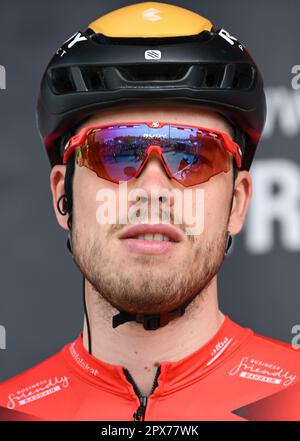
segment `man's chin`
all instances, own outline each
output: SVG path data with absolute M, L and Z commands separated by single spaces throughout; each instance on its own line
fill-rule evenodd
M 118 311 L 122 311 L 126 312 L 130 314 L 160 314 L 169 312 L 181 306 L 188 298 L 177 299 L 174 303 L 174 296 L 170 294 L 169 300 L 163 293 L 159 296 L 155 293 L 148 293 L 142 297 L 137 295 L 136 297 L 132 295 L 131 291 L 131 297 L 129 302 L 124 303 L 124 297 L 119 299 L 115 296 L 114 298 L 108 297 L 102 294 L 102 298 Z M 144 300 L 148 298 L 153 300 L 155 297 L 156 301 L 148 302 Z M 141 290 L 140 293 L 144 293 Z M 170 298 L 173 298 L 172 302 Z

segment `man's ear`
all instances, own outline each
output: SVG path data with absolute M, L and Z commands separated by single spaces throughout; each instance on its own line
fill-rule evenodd
M 50 182 L 51 190 L 52 194 L 53 206 L 57 220 L 59 224 L 63 229 L 67 230 L 69 229 L 67 223 L 68 218 L 68 214 L 64 216 L 60 212 L 57 207 L 58 200 L 65 194 L 64 183 L 65 176 L 66 170 L 66 165 L 55 165 L 52 169 L 50 175 Z M 60 207 L 63 208 L 63 202 L 61 199 L 60 203 Z
M 249 205 L 252 195 L 252 179 L 250 173 L 247 171 L 239 171 L 236 178 L 234 188 L 233 203 L 228 225 L 228 230 L 231 235 L 237 235 L 241 230 L 244 224 Z

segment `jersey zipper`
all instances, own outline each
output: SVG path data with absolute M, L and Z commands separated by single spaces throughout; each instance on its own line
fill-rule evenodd
M 148 398 L 147 396 L 143 396 L 134 380 L 129 371 L 125 368 L 123 368 L 125 375 L 127 379 L 132 385 L 136 394 L 138 397 L 140 401 L 140 405 L 134 413 L 133 416 L 133 420 L 136 421 L 144 421 L 144 418 L 147 404 Z M 158 384 L 157 380 L 160 373 L 160 365 L 157 369 L 151 391 L 149 396 L 153 393 Z

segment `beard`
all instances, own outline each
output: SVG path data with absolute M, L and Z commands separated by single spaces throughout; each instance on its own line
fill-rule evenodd
M 82 233 L 76 222 L 73 222 L 72 233 L 72 244 L 74 260 L 79 269 L 92 288 L 96 295 L 95 299 L 98 303 L 110 305 L 120 311 L 125 311 L 132 314 L 161 314 L 177 308 L 186 302 L 195 298 L 201 298 L 206 289 L 219 270 L 224 260 L 227 236 L 227 225 L 209 241 L 204 239 L 198 240 L 193 236 L 187 236 L 185 251 L 186 256 L 176 260 L 176 265 L 172 262 L 172 258 L 164 260 L 164 264 L 157 264 L 157 255 L 146 255 L 130 256 L 130 262 L 121 257 L 117 247 L 121 244 L 116 244 L 116 240 L 111 247 L 113 234 L 120 226 L 111 227 L 106 235 L 92 234 L 86 231 Z

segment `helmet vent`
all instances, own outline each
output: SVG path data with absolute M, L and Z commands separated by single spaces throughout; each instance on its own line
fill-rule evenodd
M 236 67 L 236 71 L 234 76 L 232 80 L 231 88 L 234 89 L 249 89 L 254 85 L 255 77 L 255 71 L 254 67 L 249 64 L 239 64 L 234 67 Z
M 175 81 L 180 79 L 185 76 L 187 72 L 191 65 L 170 64 L 164 64 L 160 64 L 144 65 L 119 66 L 118 70 L 125 79 L 131 81 Z
M 105 89 L 105 85 L 104 72 L 102 67 L 98 66 L 84 66 L 86 67 L 81 67 L 81 71 L 87 88 L 87 90 L 98 90 Z
M 249 64 L 242 63 L 240 64 L 222 64 L 214 65 L 206 64 L 202 65 L 205 70 L 202 83 L 200 87 L 203 88 L 234 89 L 237 90 L 246 90 L 251 88 L 254 82 L 255 78 L 255 71 L 253 67 Z
M 148 65 L 143 64 L 111 66 L 82 66 L 60 67 L 51 70 L 50 77 L 50 83 L 53 90 L 56 94 L 66 94 L 75 92 L 90 91 L 111 90 L 132 87 L 136 87 L 138 84 L 146 88 L 159 85 L 163 87 L 165 81 L 169 86 L 172 81 L 172 87 L 185 85 L 196 89 L 220 89 L 243 90 L 249 89 L 253 86 L 255 79 L 255 69 L 249 64 L 242 63 L 238 64 L 212 64 L 208 63 L 189 65 L 190 64 L 156 63 L 152 63 Z
M 56 94 L 64 94 L 74 92 L 76 91 L 76 89 L 71 72 L 71 69 L 68 67 L 65 67 L 61 68 L 57 68 L 52 70 L 50 75 L 51 77 L 50 83 L 51 83 L 53 89 Z
M 221 86 L 221 82 L 223 78 L 224 74 L 225 66 L 223 65 L 206 65 L 205 68 L 205 72 L 202 84 L 201 85 L 202 88 L 216 88 Z

